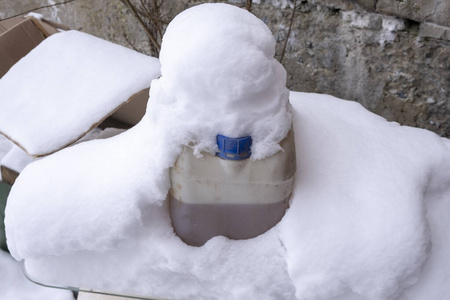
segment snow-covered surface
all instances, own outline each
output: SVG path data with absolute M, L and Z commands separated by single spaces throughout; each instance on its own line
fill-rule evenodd
M 5 137 L 1 135 L 0 136 L 0 163 L 6 154 L 13 148 L 14 144 Z M 0 180 L 2 179 L 1 176 L 1 172 L 0 175 Z
M 450 266 L 443 257 L 450 249 L 449 238 L 443 238 L 442 227 L 436 228 L 431 224 L 448 224 L 448 217 L 430 220 L 434 212 L 432 207 L 447 210 L 450 206 L 450 141 L 427 131 L 387 122 L 380 117 L 366 111 L 358 104 L 320 95 L 299 94 L 291 99 L 295 109 L 295 122 L 298 162 L 298 175 L 292 205 L 279 227 L 280 236 L 287 251 L 289 273 L 296 287 L 298 298 L 314 299 L 321 295 L 327 300 L 349 289 L 369 299 L 392 299 L 399 295 L 404 288 L 414 283 L 421 275 L 420 271 L 428 256 L 441 258 L 442 266 L 435 266 L 434 271 L 446 276 L 433 278 L 430 291 L 442 294 L 450 292 L 444 278 L 450 276 Z M 407 299 L 423 299 L 412 293 Z
M 389 299 L 416 300 L 444 298 L 449 294 L 450 262 L 446 257 L 450 250 L 449 220 L 450 202 L 450 141 L 425 130 L 401 126 L 370 113 L 358 104 L 325 95 L 291 92 L 290 97 L 297 152 L 297 172 L 291 206 L 279 224 L 267 232 L 253 239 L 235 241 L 216 236 L 201 247 L 187 246 L 174 234 L 165 199 L 170 186 L 169 171 L 184 144 L 194 143 L 197 151 L 214 152 L 213 139 L 211 125 L 227 134 L 261 136 L 254 144 L 258 157 L 268 156 L 278 148 L 274 145 L 291 119 L 281 83 L 268 86 L 268 93 L 275 96 L 257 102 L 256 95 L 244 88 L 240 91 L 249 97 L 234 101 L 240 94 L 227 93 L 227 83 L 205 85 L 202 80 L 193 94 L 182 83 L 190 73 L 207 80 L 195 70 L 183 69 L 201 64 L 206 72 L 219 77 L 231 74 L 225 63 L 219 70 L 209 63 L 218 61 L 210 54 L 182 48 L 189 56 L 204 55 L 205 60 L 195 57 L 164 68 L 167 58 L 177 59 L 177 53 L 165 52 L 167 45 L 177 45 L 178 34 L 188 34 L 178 21 L 202 28 L 197 22 L 212 22 L 226 33 L 230 22 L 215 22 L 223 17 L 215 8 L 227 10 L 235 23 L 248 22 L 255 31 L 245 31 L 244 37 L 232 36 L 230 47 L 238 47 L 233 42 L 252 41 L 248 48 L 259 45 L 266 57 L 261 60 L 273 73 L 259 71 L 235 82 L 235 86 L 251 88 L 280 71 L 268 56 L 271 43 L 252 15 L 228 6 L 215 4 L 188 10 L 170 26 L 161 51 L 162 78 L 153 82 L 146 115 L 138 125 L 125 132 L 108 139 L 88 141 L 63 150 L 28 165 L 13 186 L 6 209 L 6 230 L 9 248 L 16 259 L 24 259 L 29 276 L 44 283 L 140 296 L 182 299 Z M 241 53 L 245 62 L 229 64 L 246 70 L 249 57 Z M 241 129 L 227 124 L 243 119 L 242 114 L 247 118 Z M 279 120 L 269 125 L 258 121 L 267 113 L 267 120 Z M 285 115 L 287 119 L 280 122 L 279 115 Z M 203 51 L 209 48 L 199 42 Z M 172 73 L 178 66 L 180 74 Z M 221 95 L 214 98 L 214 90 Z M 262 36 L 255 40 L 253 34 Z M 208 20 L 208 14 L 216 17 Z
M 35 159 L 31 156 L 30 156 L 23 150 L 19 147 L 13 144 L 13 146 L 10 150 L 10 151 L 5 154 L 3 158 L 0 158 L 0 163 L 1 165 L 6 167 L 19 173 L 30 163 Z
M 125 293 L 172 298 L 281 299 L 331 299 L 340 296 L 344 299 L 393 299 L 400 294 L 400 299 L 438 299 L 449 293 L 450 262 L 446 257 L 450 250 L 449 226 L 450 194 L 450 141 L 424 130 L 400 126 L 370 113 L 357 104 L 328 96 L 293 92 L 291 98 L 294 114 L 298 168 L 292 204 L 285 217 L 277 227 L 254 239 L 234 242 L 218 236 L 199 248 L 187 246 L 176 237 L 172 229 L 165 201 L 161 206 L 145 201 L 151 198 L 152 184 L 162 183 L 166 189 L 167 173 L 137 168 L 151 159 L 144 154 L 152 141 L 137 143 L 150 130 L 144 123 L 112 139 L 84 143 L 64 150 L 30 165 L 17 181 L 7 211 L 8 244 L 16 258 L 25 258 L 27 270 L 31 276 L 44 282 Z M 81 163 L 94 161 L 94 157 L 103 159 L 89 174 L 89 182 L 79 183 L 87 176 Z M 134 185 L 122 181 L 129 177 L 129 170 L 134 170 Z M 37 187 L 34 183 L 38 173 L 43 181 Z M 144 180 L 145 175 L 149 186 L 138 186 Z M 44 170 L 54 170 L 53 175 L 43 174 Z M 129 155 L 117 155 L 138 148 Z M 84 199 L 81 193 L 86 193 L 89 199 Z M 58 176 L 64 170 L 66 176 Z
M 7 253 L 1 250 L 0 251 L 0 299 L 5 300 L 73 300 L 74 298 L 70 291 L 45 288 L 41 286 L 34 284 L 27 280 L 22 272 L 22 264 L 16 261 Z
M 160 73 L 159 60 L 78 31 L 67 31 L 50 36 L 12 67 L 0 80 L 0 132 L 7 136 L 31 155 L 38 156 L 53 152 L 75 141 L 91 129 L 96 124 L 122 104 L 132 95 L 148 87 L 152 79 L 157 78 Z
M 286 87 L 286 73 L 282 65 L 274 59 L 275 49 L 275 41 L 269 28 L 260 20 L 245 10 L 229 5 L 200 5 L 181 13 L 171 22 L 164 35 L 163 43 L 160 55 L 162 77 L 152 83 L 150 93 L 151 101 L 148 116 L 153 124 L 161 123 L 160 119 L 167 119 L 162 129 L 165 136 L 179 135 L 181 126 L 185 135 L 183 142 L 195 142 L 194 150 L 198 153 L 203 150 L 214 154 L 217 149 L 215 135 L 220 134 L 231 137 L 239 137 L 251 135 L 253 140 L 251 159 L 259 159 L 279 151 L 279 143 L 286 135 L 291 125 L 291 116 L 288 105 L 288 91 Z M 198 126 L 201 119 L 202 126 Z
M 43 19 L 43 15 L 35 12 L 31 12 L 27 14 L 26 13 L 25 17 L 31 17 L 41 20 Z
M 2 159 L 12 148 L 14 144 L 9 140 L 5 137 L 1 135 L 0 136 L 0 159 Z
M 19 173 L 29 164 L 34 161 L 40 158 L 35 158 L 29 155 L 22 149 L 10 141 L 4 136 L 0 135 L 0 165 L 4 166 Z M 111 137 L 125 131 L 123 129 L 111 128 L 106 128 L 104 131 L 99 128 L 94 128 L 93 130 L 89 131 L 86 135 L 76 142 L 76 144 L 79 143 L 95 139 L 103 139 Z

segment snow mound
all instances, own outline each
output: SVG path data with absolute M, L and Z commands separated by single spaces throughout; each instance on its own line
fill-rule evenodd
M 69 291 L 51 289 L 42 287 L 32 283 L 26 279 L 22 272 L 22 267 L 20 263 L 11 258 L 7 252 L 0 250 L 0 268 L 1 272 L 0 291 L 0 299 L 5 300 L 16 300 L 20 299 L 33 300 L 40 300 L 44 299 L 51 300 L 74 300 L 73 294 Z
M 324 95 L 291 92 L 296 140 L 298 171 L 291 206 L 282 221 L 275 228 L 254 239 L 235 241 L 216 236 L 201 248 L 187 246 L 174 234 L 165 200 L 160 206 L 148 202 L 156 192 L 167 191 L 168 173 L 164 170 L 147 169 L 151 166 L 153 141 L 145 138 L 149 131 L 144 122 L 124 133 L 110 139 L 86 142 L 64 150 L 29 165 L 19 177 L 8 201 L 6 222 L 8 243 L 17 259 L 26 259 L 26 268 L 31 276 L 44 282 L 135 295 L 182 299 L 194 298 L 199 299 L 388 299 L 421 300 L 420 295 L 435 295 L 434 300 L 450 292 L 446 279 L 450 274 L 450 264 L 446 256 L 450 249 L 447 212 L 450 208 L 450 142 L 428 131 L 391 123 L 365 110 L 358 104 Z M 86 174 L 79 174 L 76 166 L 94 161 L 98 164 L 90 169 L 89 187 L 78 183 Z M 133 170 L 133 180 L 126 181 L 129 170 Z M 34 184 L 38 175 L 42 184 Z
M 160 73 L 159 60 L 78 31 L 67 31 L 50 36 L 12 67 L 0 80 L 0 132 L 11 139 L 29 154 L 35 156 L 42 156 L 53 152 L 76 141 L 134 94 L 148 87 L 151 80 L 158 77 Z
M 289 273 L 296 286 L 296 294 L 299 299 L 330 299 L 347 289 L 371 299 L 394 299 L 406 287 L 416 282 L 430 251 L 430 230 L 426 214 L 425 192 L 430 191 L 430 184 L 448 185 L 448 181 L 437 167 L 450 154 L 438 136 L 424 130 L 400 126 L 396 123 L 389 123 L 380 117 L 369 113 L 359 104 L 312 94 L 293 94 L 296 143 L 301 146 L 297 153 L 298 169 L 292 204 L 279 226 L 280 235 L 288 255 Z
M 286 73 L 282 65 L 274 59 L 275 49 L 275 40 L 269 29 L 263 22 L 247 11 L 228 4 L 207 4 L 194 7 L 179 14 L 169 25 L 163 39 L 160 56 L 162 77 L 152 83 L 149 119 L 153 122 L 158 122 L 160 118 L 170 119 L 172 124 L 166 122 L 163 128 L 165 136 L 175 136 L 182 126 L 188 137 L 184 142 L 194 142 L 194 148 L 197 153 L 204 151 L 212 153 L 217 152 L 216 135 L 221 134 L 232 137 L 253 136 L 252 159 L 260 159 L 271 155 L 280 150 L 279 142 L 285 137 L 291 125 L 291 116 L 288 103 L 288 91 L 286 87 Z M 198 119 L 204 126 L 198 127 Z

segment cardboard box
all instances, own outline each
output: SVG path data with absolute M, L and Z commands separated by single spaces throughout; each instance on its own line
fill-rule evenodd
M 27 55 L 30 51 L 41 43 L 45 38 L 62 30 L 68 30 L 69 28 L 44 19 L 37 19 L 33 17 L 17 17 L 6 20 L 0 21 L 0 78 L 7 73 L 9 69 L 23 57 Z M 149 94 L 149 87 L 128 98 L 112 112 L 104 116 L 91 125 L 89 130 L 83 133 L 80 138 L 95 127 L 99 127 L 103 129 L 109 127 L 128 129 L 134 126 L 141 120 L 145 113 Z M 6 169 L 2 169 L 6 176 L 11 179 L 11 185 L 17 176 L 13 173 Z M 28 153 L 26 149 L 16 141 L 14 136 L 8 136 L 2 133 L 14 143 Z M 35 157 L 44 156 L 60 150 L 68 145 L 51 152 L 37 155 L 33 154 L 28 154 Z M 79 139 L 74 139 L 69 145 L 74 143 Z
M 149 87 L 137 93 L 132 96 L 121 106 L 110 116 L 110 119 L 116 120 L 126 125 L 130 128 L 138 123 L 142 118 L 145 114 L 148 101 L 149 97 Z M 124 128 L 128 127 L 126 127 L 109 126 L 111 127 Z
M 18 61 L 27 54 L 35 47 L 47 37 L 58 32 L 58 29 L 68 29 L 64 26 L 48 21 L 44 19 L 40 20 L 32 17 L 16 17 L 6 20 L 0 21 L 0 78 Z
M 4 182 L 12 186 L 19 175 L 19 173 L 5 166 L 1 165 L 0 168 L 2 180 L 2 182 Z

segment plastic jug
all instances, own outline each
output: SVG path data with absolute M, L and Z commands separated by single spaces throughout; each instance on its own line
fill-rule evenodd
M 280 145 L 284 150 L 262 160 L 250 160 L 252 137 L 230 138 L 218 135 L 217 140 L 220 151 L 215 156 L 207 153 L 202 153 L 203 158 L 197 158 L 190 147 L 185 146 L 170 173 L 172 186 L 169 195 L 169 208 L 173 226 L 176 233 L 187 245 L 201 246 L 214 236 L 222 235 L 232 239 L 245 239 L 255 237 L 267 231 L 279 222 L 284 215 L 288 206 L 293 187 L 296 164 L 295 146 L 293 130 L 291 129 Z

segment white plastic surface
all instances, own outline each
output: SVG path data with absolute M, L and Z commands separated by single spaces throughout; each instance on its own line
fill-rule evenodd
M 199 158 L 194 155 L 192 148 L 186 147 L 183 150 L 171 172 L 172 187 L 170 192 L 174 198 L 184 203 L 201 204 L 263 204 L 283 201 L 291 195 L 293 186 L 293 180 L 296 169 L 295 145 L 293 132 L 291 129 L 287 136 L 280 144 L 283 150 L 267 158 L 260 160 L 226 160 L 207 153 L 202 153 L 203 157 Z

